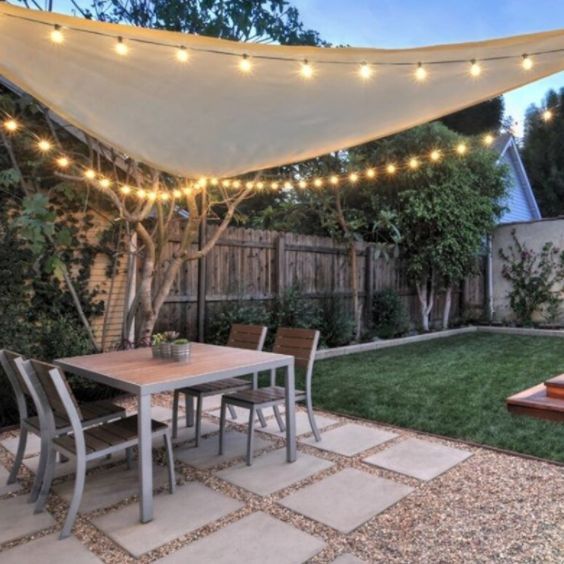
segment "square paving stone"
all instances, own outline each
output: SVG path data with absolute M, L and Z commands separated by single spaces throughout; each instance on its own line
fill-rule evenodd
M 54 525 L 55 521 L 51 515 L 45 511 L 39 514 L 33 514 L 33 505 L 28 503 L 27 495 L 18 496 L 6 499 L 0 501 L 0 544 L 12 540 L 34 533 Z M 3 561 L 0 554 L 0 561 Z
M 295 462 L 289 464 L 286 460 L 286 448 L 268 452 L 254 458 L 252 467 L 243 463 L 219 472 L 216 476 L 260 495 L 267 495 L 305 479 L 314 474 L 333 466 L 331 462 L 300 452 Z
M 369 427 L 352 423 L 327 431 L 321 435 L 321 442 L 316 442 L 315 437 L 310 437 L 301 441 L 305 443 L 320 449 L 348 456 L 352 456 L 390 440 L 396 437 L 397 434 L 373 427 Z
M 32 433 L 28 433 L 24 457 L 33 456 L 39 454 L 40 450 L 40 440 L 39 436 Z M 10 437 L 0 442 L 8 451 L 14 455 L 16 454 L 19 440 L 19 437 Z
M 145 524 L 139 523 L 139 507 L 137 503 L 131 504 L 117 511 L 106 514 L 94 520 L 94 524 L 107 535 L 136 557 L 197 529 L 241 508 L 244 504 L 211 489 L 198 482 L 192 482 L 186 485 L 178 487 L 175 494 L 162 493 L 154 498 L 154 520 Z
M 9 475 L 9 471 L 5 467 L 0 465 L 0 496 L 2 496 L 10 493 L 14 493 L 18 491 L 22 488 L 21 484 L 17 480 L 15 483 L 8 485 L 7 482 Z
M 79 510 L 82 514 L 113 505 L 126 498 L 138 494 L 139 488 L 137 461 L 135 460 L 133 469 L 128 470 L 125 465 L 120 465 L 110 469 L 102 469 L 91 475 L 87 475 L 84 491 Z M 71 500 L 75 481 L 71 479 L 54 487 L 54 491 L 68 502 Z M 168 483 L 166 467 L 154 465 L 153 477 L 155 489 Z
M 470 457 L 472 453 L 436 443 L 410 438 L 365 459 L 365 462 L 423 480 L 427 481 L 432 479 Z
M 300 435 L 313 432 L 312 431 L 307 413 L 303 411 L 296 411 L 296 434 Z M 259 426 L 256 428 L 261 431 L 278 436 L 282 438 L 286 437 L 286 431 L 281 432 L 275 418 L 267 419 L 267 427 L 263 428 Z M 320 430 L 331 425 L 338 423 L 338 420 L 330 417 L 320 415 L 316 415 L 315 418 L 317 426 Z
M 178 434 L 177 438 L 172 440 L 175 444 L 193 440 L 195 437 L 195 426 L 189 427 L 185 427 L 185 421 L 184 417 L 180 417 L 178 424 Z M 219 431 L 219 426 L 218 424 L 207 419 L 203 418 L 201 424 L 201 433 L 202 437 L 215 432 Z
M 349 553 L 346 553 L 341 555 L 334 560 L 332 564 L 364 564 L 364 561 Z
M 247 434 L 236 431 L 230 431 L 225 433 L 224 446 L 224 455 L 218 456 L 219 437 L 215 436 L 207 438 L 202 438 L 198 447 L 190 446 L 181 447 L 175 450 L 175 458 L 198 468 L 208 468 L 233 459 L 246 454 L 247 440 Z M 263 439 L 257 435 L 255 438 L 255 452 L 262 448 L 273 444 L 268 440 Z
M 26 563 L 59 564 L 66 562 L 74 564 L 99 564 L 101 561 L 74 537 L 70 537 L 61 542 L 57 534 L 47 536 L 19 546 L 1 553 L 0 561 L 4 564 L 21 564 Z
M 223 564 L 243 563 L 248 564 L 299 564 L 307 561 L 320 552 L 324 545 L 323 541 L 261 512 L 256 512 L 232 524 L 169 555 L 158 562 L 164 564 L 204 563 Z
M 295 492 L 280 501 L 281 504 L 308 517 L 332 527 L 343 533 L 349 533 L 379 513 L 391 506 L 411 492 L 413 488 L 357 470 L 349 468 Z

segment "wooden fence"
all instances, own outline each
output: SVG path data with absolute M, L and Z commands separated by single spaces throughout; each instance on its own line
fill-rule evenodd
M 289 288 L 298 287 L 307 299 L 320 300 L 341 297 L 352 312 L 350 260 L 347 247 L 329 238 L 251 229 L 229 228 L 215 247 L 200 265 L 194 260 L 183 267 L 161 312 L 157 329 L 174 328 L 195 339 L 198 335 L 198 321 L 202 326 L 220 306 L 233 301 L 256 302 L 268 301 Z M 377 258 L 371 244 L 357 243 L 357 277 L 366 320 L 373 294 L 380 289 L 391 288 L 397 291 L 404 301 L 414 325 L 418 323 L 419 307 L 415 290 L 407 283 L 403 259 Z M 453 296 L 452 319 L 467 315 L 476 317 L 482 314 L 484 303 L 484 274 L 485 262 L 481 257 L 477 259 L 478 274 L 466 280 Z M 434 312 L 434 321 L 440 321 L 444 296 L 439 295 Z M 167 251 L 171 254 L 178 242 L 174 237 Z M 209 226 L 208 237 L 212 235 L 215 227 Z M 203 268 L 199 281 L 198 268 Z

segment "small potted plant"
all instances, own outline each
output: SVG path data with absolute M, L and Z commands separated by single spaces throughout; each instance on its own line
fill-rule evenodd
M 151 338 L 152 352 L 153 358 L 162 358 L 162 351 L 161 347 L 164 339 L 162 333 L 154 333 Z
M 163 340 L 161 346 L 161 352 L 163 358 L 172 358 L 172 345 L 177 338 L 179 337 L 179 333 L 175 331 L 167 331 L 163 333 Z
M 172 345 L 172 357 L 174 361 L 181 362 L 187 362 L 190 360 L 191 352 L 191 342 L 187 339 L 176 339 Z

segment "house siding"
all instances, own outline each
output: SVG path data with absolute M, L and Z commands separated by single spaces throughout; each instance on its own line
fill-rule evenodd
M 507 209 L 502 216 L 499 223 L 501 224 L 525 221 L 530 221 L 538 218 L 532 209 L 527 196 L 527 189 L 518 171 L 519 170 L 515 155 L 513 151 L 507 149 L 500 160 L 501 163 L 507 165 L 509 169 L 510 183 L 510 190 L 508 196 L 504 202 L 504 205 Z

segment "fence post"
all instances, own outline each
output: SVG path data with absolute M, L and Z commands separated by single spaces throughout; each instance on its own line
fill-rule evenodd
M 365 327 L 368 328 L 371 324 L 372 315 L 371 314 L 374 291 L 374 244 L 367 244 L 365 251 L 365 274 L 364 278 L 365 290 Z
M 284 233 L 280 233 L 275 244 L 275 290 L 277 295 L 281 295 L 286 288 L 287 281 L 286 270 L 286 243 Z
M 199 342 L 204 342 L 205 336 L 206 310 L 206 295 L 207 291 L 206 286 L 207 278 L 206 257 L 202 256 L 198 261 L 198 275 L 197 298 L 197 337 Z M 200 250 L 205 246 L 207 234 L 207 214 L 200 220 L 199 230 L 198 245 Z M 202 210 L 206 210 L 207 203 L 205 189 L 202 193 Z

